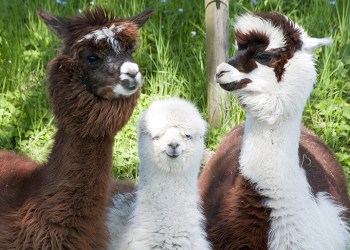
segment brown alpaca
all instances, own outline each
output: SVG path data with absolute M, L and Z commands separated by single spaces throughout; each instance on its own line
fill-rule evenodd
M 237 54 L 226 63 L 220 64 L 217 69 L 217 81 L 226 90 L 235 92 L 246 111 L 247 119 L 245 125 L 239 125 L 226 136 L 202 172 L 199 183 L 204 204 L 204 213 L 207 219 L 207 232 L 214 249 L 222 250 L 247 249 L 269 249 L 273 250 L 296 249 L 344 249 L 349 240 L 346 223 L 349 214 L 348 210 L 350 206 L 347 183 L 341 167 L 329 147 L 313 133 L 301 125 L 301 119 L 304 106 L 316 80 L 316 72 L 311 54 L 314 47 L 328 43 L 327 39 L 310 38 L 299 26 L 283 15 L 276 13 L 254 13 L 239 17 L 235 26 L 238 49 Z
M 106 249 L 109 239 L 109 234 L 105 223 L 106 211 L 110 201 L 110 193 L 112 186 L 111 172 L 112 162 L 112 148 L 115 135 L 128 121 L 137 102 L 142 81 L 138 66 L 133 62 L 132 55 L 135 49 L 139 30 L 153 13 L 149 10 L 128 19 L 117 18 L 100 7 L 92 11 L 86 11 L 84 15 L 76 16 L 67 19 L 55 16 L 45 11 L 39 11 L 39 15 L 45 22 L 64 42 L 63 54 L 52 60 L 49 66 L 49 93 L 58 128 L 53 149 L 46 164 L 40 165 L 25 157 L 8 152 L 0 152 L 0 249 Z M 113 189 L 117 191 L 127 187 L 122 185 L 119 189 L 114 185 Z

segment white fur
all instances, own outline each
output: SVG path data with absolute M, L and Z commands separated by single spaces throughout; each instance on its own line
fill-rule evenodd
M 267 50 L 272 49 L 279 48 L 285 46 L 285 39 L 282 31 L 279 29 L 273 26 L 271 22 L 267 20 L 265 20 L 259 17 L 250 15 L 251 14 L 246 14 L 237 18 L 235 26 L 235 30 L 244 33 L 242 34 L 247 34 L 248 32 L 255 31 L 263 31 L 269 38 L 270 36 L 270 42 L 268 48 L 267 46 Z
M 274 250 L 304 249 L 309 250 L 334 250 L 345 249 L 350 239 L 346 222 L 340 217 L 344 209 L 336 204 L 329 195 L 322 193 L 313 196 L 304 171 L 300 166 L 298 155 L 298 149 L 301 126 L 302 112 L 316 80 L 316 73 L 311 52 L 315 48 L 321 45 L 329 43 L 329 39 L 322 39 L 310 38 L 301 28 L 304 48 L 296 52 L 286 65 L 282 81 L 278 82 L 271 68 L 261 65 L 248 74 L 241 73 L 233 67 L 225 63 L 218 66 L 217 72 L 227 72 L 219 78 L 219 84 L 225 84 L 247 78 L 253 81 L 246 86 L 236 91 L 237 96 L 245 108 L 247 116 L 244 137 L 240 159 L 240 170 L 242 175 L 255 184 L 260 194 L 265 197 L 264 204 L 271 209 L 271 214 L 269 238 L 269 249 Z M 269 34 L 272 48 L 283 44 L 279 29 L 271 27 L 269 23 L 253 16 L 246 15 L 239 19 L 236 29 L 248 31 L 255 30 Z
M 107 218 L 109 231 L 112 241 L 111 245 L 109 249 L 117 249 L 118 243 L 121 242 L 121 238 L 127 225 L 130 215 L 134 209 L 135 202 L 134 201 L 135 193 L 121 193 L 123 194 L 118 194 L 113 197 L 112 205 L 113 206 L 109 207 Z
M 93 39 L 97 42 L 106 39 L 107 41 L 112 47 L 115 52 L 118 53 L 120 52 L 120 47 L 118 39 L 114 36 L 117 36 L 115 35 L 121 32 L 125 29 L 124 25 L 115 26 L 115 24 L 112 24 L 109 28 L 105 27 L 96 30 L 89 33 L 84 36 L 79 40 L 78 39 L 78 43 L 83 41 Z
M 134 94 L 139 88 L 142 84 L 142 76 L 138 66 L 136 63 L 129 62 L 125 62 L 121 65 L 120 70 L 120 80 L 127 80 L 132 83 L 135 84 L 135 89 L 131 90 L 122 86 L 121 84 L 117 84 L 114 88 L 113 91 L 117 96 L 121 95 L 124 96 L 128 96 Z
M 152 104 L 139 121 L 139 144 L 138 149 L 140 161 L 139 170 L 140 174 L 135 203 L 129 222 L 125 230 L 125 234 L 120 237 L 121 242 L 113 241 L 114 249 L 126 249 L 137 250 L 160 249 L 164 250 L 181 249 L 205 250 L 211 248 L 207 241 L 203 223 L 204 219 L 201 210 L 197 182 L 201 160 L 204 150 L 204 136 L 206 129 L 206 124 L 196 108 L 191 104 L 178 98 L 171 98 L 166 100 L 153 102 Z M 178 155 L 175 159 L 170 157 Z M 178 145 L 174 150 L 173 145 Z

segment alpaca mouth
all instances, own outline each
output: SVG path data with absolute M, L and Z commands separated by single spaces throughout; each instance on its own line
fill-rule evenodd
M 251 79 L 245 78 L 239 81 L 235 81 L 228 83 L 222 84 L 224 83 L 219 83 L 220 87 L 227 91 L 233 91 L 244 88 L 245 87 L 250 83 L 253 81 L 249 80 Z
M 138 81 L 134 80 L 122 80 L 121 84 L 125 89 L 129 91 L 133 91 L 138 88 L 139 84 Z
M 169 157 L 174 159 L 178 157 L 179 155 L 180 157 L 180 154 L 176 154 L 176 153 L 173 154 L 166 152 L 167 156 L 169 156 Z
M 139 81 L 135 80 L 122 80 L 120 84 L 118 84 L 113 88 L 113 92 L 117 97 L 124 96 L 129 96 L 133 94 L 139 89 L 142 84 Z

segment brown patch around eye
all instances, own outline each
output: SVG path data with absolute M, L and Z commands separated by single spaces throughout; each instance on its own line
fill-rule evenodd
M 274 53 L 274 58 L 268 63 L 266 65 L 274 69 L 275 74 L 278 81 L 278 82 L 282 80 L 282 77 L 285 70 L 285 65 L 291 57 L 293 57 L 295 50 L 294 52 L 294 47 L 292 48 L 283 48 L 273 49 L 268 52 L 273 53 Z

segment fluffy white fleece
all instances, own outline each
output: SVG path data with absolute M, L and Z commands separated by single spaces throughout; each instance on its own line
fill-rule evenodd
M 109 218 L 113 219 L 112 213 L 120 215 L 115 216 L 116 222 L 109 221 L 110 227 L 113 231 L 113 224 L 117 225 L 119 237 L 113 236 L 113 249 L 129 249 L 136 250 L 159 249 L 184 249 L 203 250 L 210 249 L 210 245 L 206 239 L 197 184 L 197 179 L 204 150 L 204 137 L 206 129 L 206 123 L 194 105 L 177 97 L 153 102 L 149 108 L 140 119 L 138 127 L 139 141 L 138 149 L 140 161 L 139 170 L 140 174 L 135 203 L 131 205 L 121 196 L 114 198 L 115 203 L 121 207 L 112 209 Z M 125 216 L 130 213 L 126 227 L 125 226 Z M 125 232 L 122 236 L 120 228 Z

